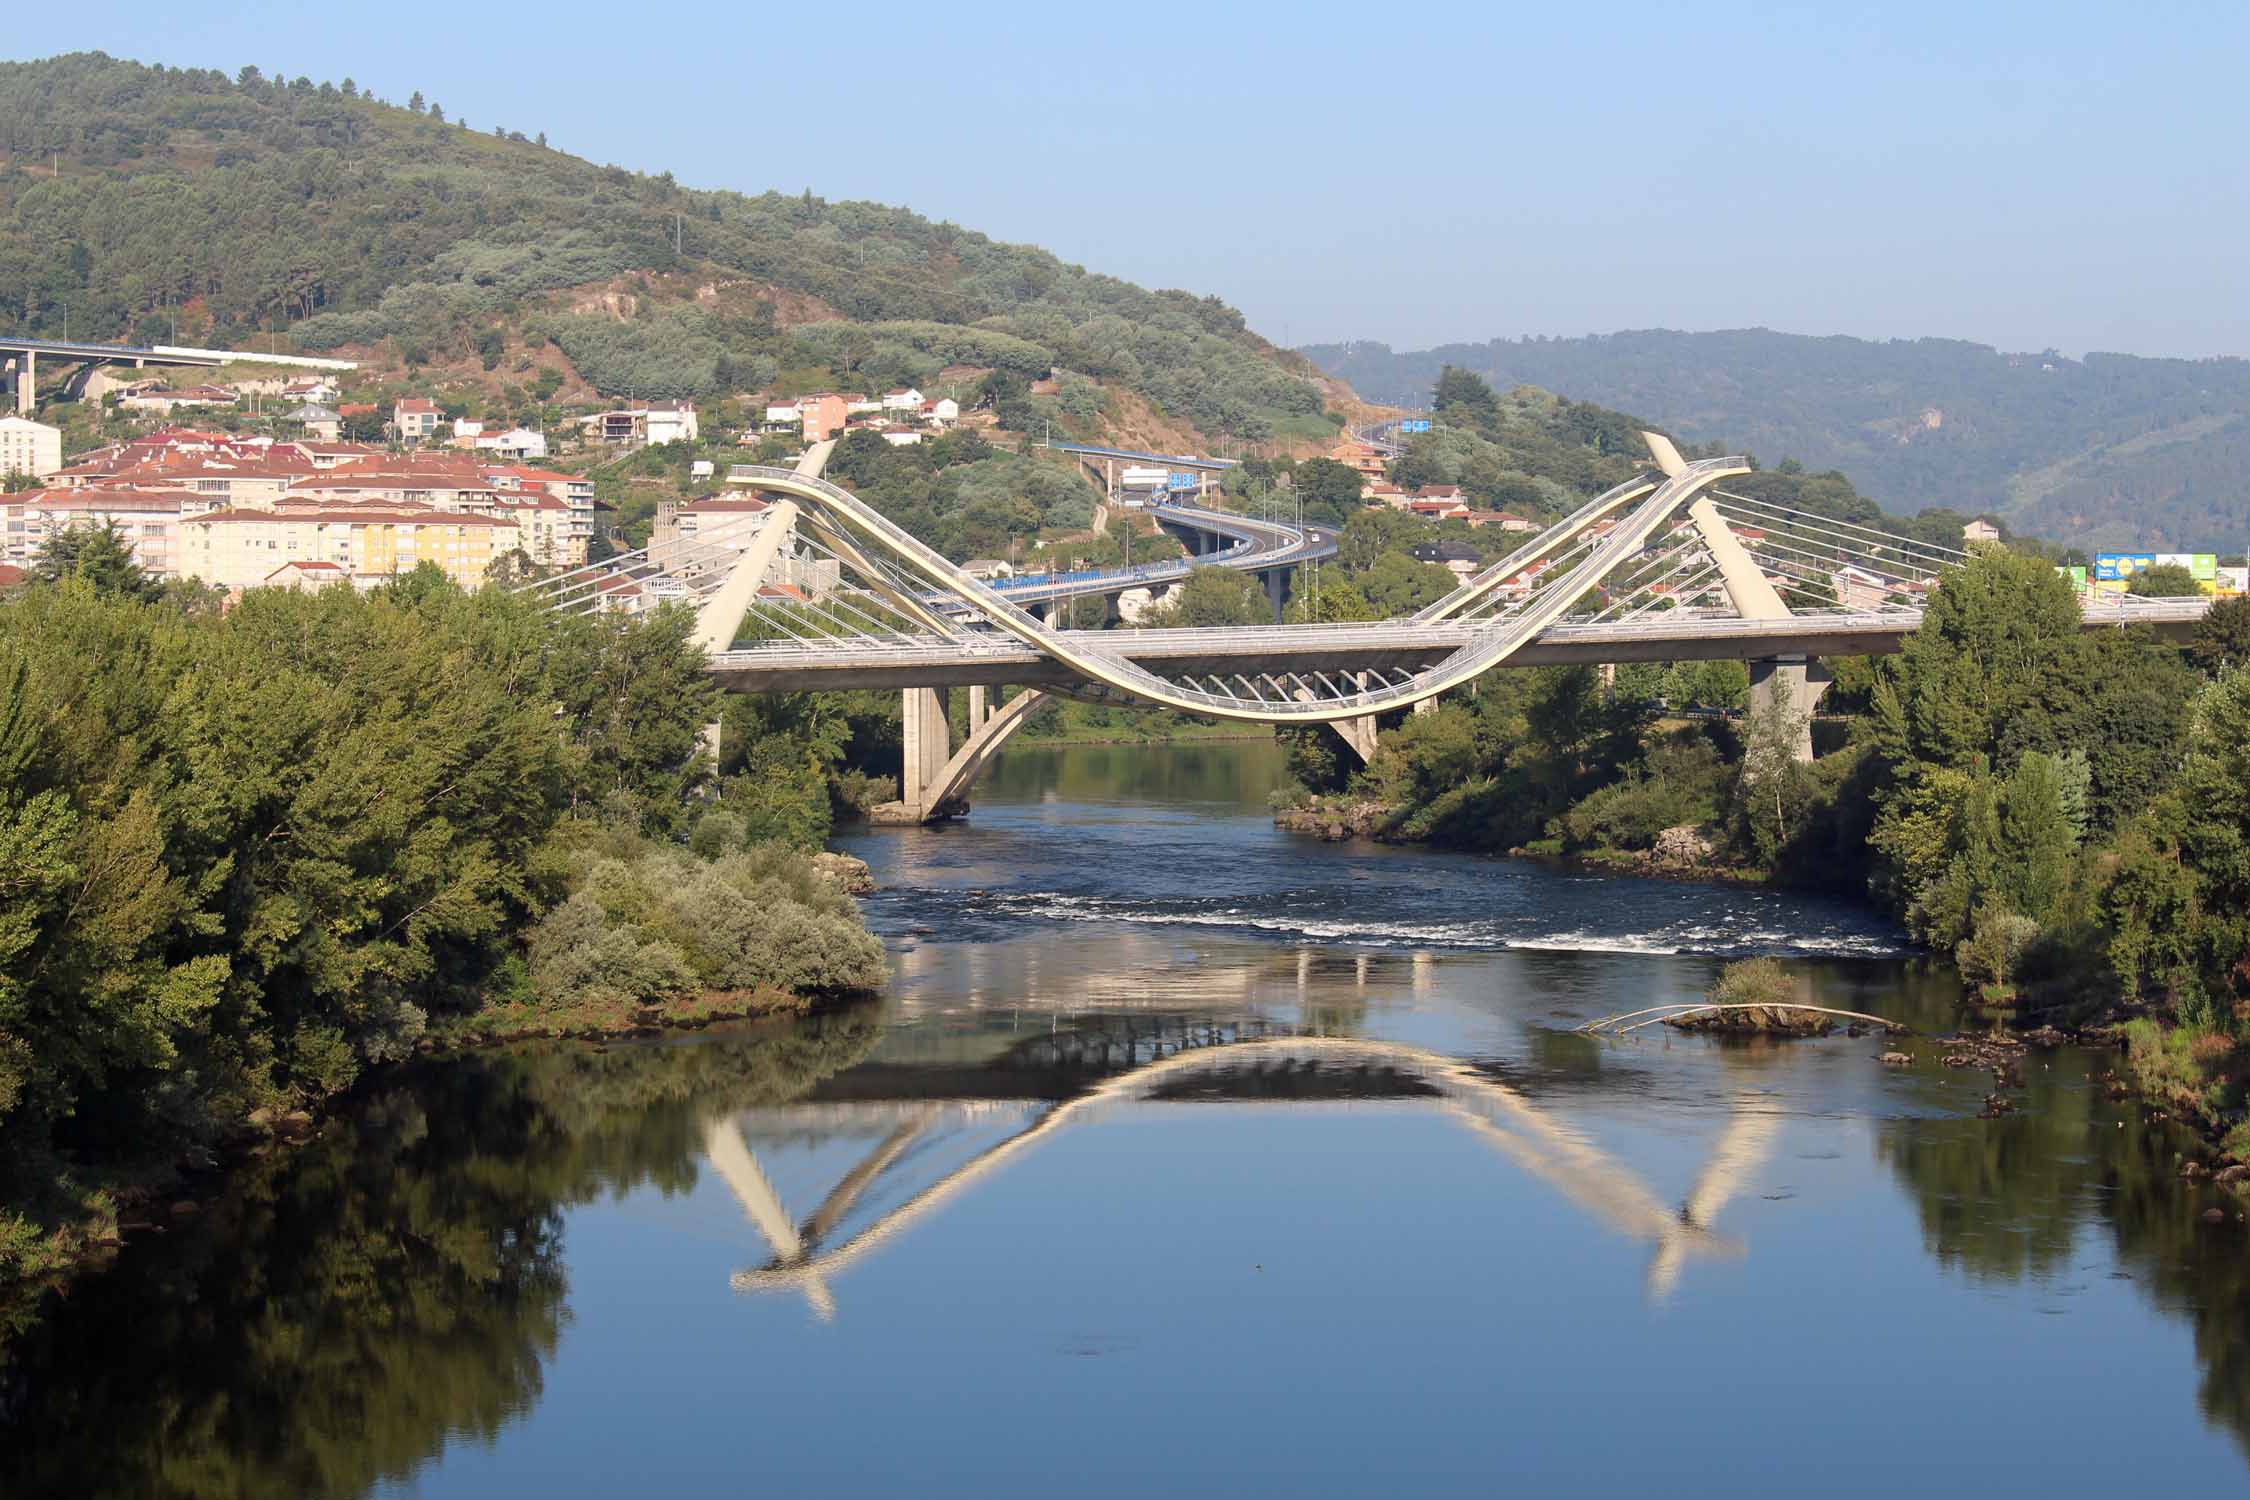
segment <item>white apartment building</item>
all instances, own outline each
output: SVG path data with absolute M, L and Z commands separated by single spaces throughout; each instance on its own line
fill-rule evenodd
M 61 432 L 59 428 L 16 415 L 0 416 L 0 474 L 28 473 L 43 479 L 62 468 Z
M 62 530 L 113 526 L 120 539 L 132 547 L 136 564 L 155 577 L 179 576 L 178 539 L 183 516 L 199 509 L 197 498 L 187 491 L 125 486 L 95 486 L 80 488 L 38 490 L 0 496 L 0 561 L 24 567 L 34 561 L 48 539 Z

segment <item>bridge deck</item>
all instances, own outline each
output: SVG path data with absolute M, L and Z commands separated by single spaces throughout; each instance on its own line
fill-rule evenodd
M 1060 632 L 1081 648 L 1165 672 L 1248 675 L 1421 668 L 1442 660 L 1491 627 L 1488 621 L 1445 621 L 1156 630 Z M 1507 659 L 1508 667 L 1893 653 L 1920 622 L 1918 613 L 1803 615 L 1777 621 L 1708 616 L 1619 623 L 1553 625 Z M 1019 684 L 1068 686 L 1084 680 L 1066 666 L 1021 642 L 994 636 L 965 641 L 841 642 L 834 646 L 780 644 L 713 654 L 709 668 L 725 690 L 744 692 Z M 2204 600 L 2144 601 L 2136 609 L 2088 608 L 2086 629 L 2148 624 L 2167 637 L 2183 637 L 2201 616 Z

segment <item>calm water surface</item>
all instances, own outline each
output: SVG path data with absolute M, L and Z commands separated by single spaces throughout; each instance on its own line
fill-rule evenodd
M 192 1226 L 135 1245 L 18 1350 L 0 1378 L 0 1495 L 420 1496 L 1299 1493 L 1862 1495 L 2244 1493 L 2250 1477 L 2250 1240 L 2199 1219 L 2220 1197 L 2176 1181 L 2178 1139 L 2101 1096 L 2102 1057 L 2035 1053 L 2020 1115 L 1978 1120 L 1988 1074 L 1878 1066 L 1876 1038 L 1751 1047 L 1662 1035 L 1600 1044 L 1570 1033 L 1583 1020 L 1702 991 L 1729 955 L 1779 952 L 1822 1001 L 1944 1026 L 1956 988 L 1861 911 L 1790 896 L 1564 874 L 1516 862 L 1310 843 L 1275 833 L 1263 806 L 1280 766 L 1268 746 L 1012 752 L 964 825 L 847 838 L 885 882 L 868 911 L 893 948 L 898 977 L 881 1003 L 806 1022 L 648 1045 L 530 1049 L 391 1079 L 303 1151 L 253 1167 Z

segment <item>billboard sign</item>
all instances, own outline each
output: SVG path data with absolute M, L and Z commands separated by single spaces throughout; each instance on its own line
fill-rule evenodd
M 1428 433 L 1432 428 L 1432 420 L 1427 418 L 1401 420 L 1397 425 L 1399 433 L 1406 434 Z
M 2215 582 L 2219 591 L 2223 593 L 2234 594 L 2250 593 L 2250 567 L 2223 567 L 2215 569 Z
M 1172 471 L 1168 476 L 1166 488 L 1171 492 L 1194 491 L 1201 487 L 1201 476 L 1195 472 Z
M 2066 577 L 2074 591 L 2083 594 L 2088 590 L 2089 570 L 2085 566 L 2073 565 L 2065 567 L 2058 567 L 2057 571 Z
M 2128 581 L 2135 573 L 2157 564 L 2157 554 L 2141 553 L 2102 553 L 2097 555 L 2094 575 L 2099 582 Z

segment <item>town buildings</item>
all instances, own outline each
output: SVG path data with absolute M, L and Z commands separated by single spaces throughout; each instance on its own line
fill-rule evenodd
M 256 587 L 291 561 L 333 563 L 353 585 L 365 587 L 426 560 L 468 587 L 480 584 L 493 560 L 519 552 L 532 566 L 580 567 L 603 526 L 590 479 L 501 460 L 493 453 L 446 450 L 403 453 L 365 445 L 240 438 L 175 429 L 87 455 L 48 476 L 49 488 L 4 497 L 0 510 L 0 560 L 27 564 L 56 530 L 79 525 L 116 525 L 143 567 L 159 576 L 195 577 L 226 590 Z M 308 588 L 337 580 L 326 569 L 311 569 L 272 580 Z
M 516 547 L 516 522 L 498 515 L 430 510 L 385 510 L 371 506 L 315 505 L 212 511 L 182 522 L 179 572 L 221 588 L 236 590 L 264 585 L 285 563 L 329 563 L 351 579 L 378 582 L 426 563 L 434 564 L 451 580 L 469 589 L 481 585 L 493 560 Z

